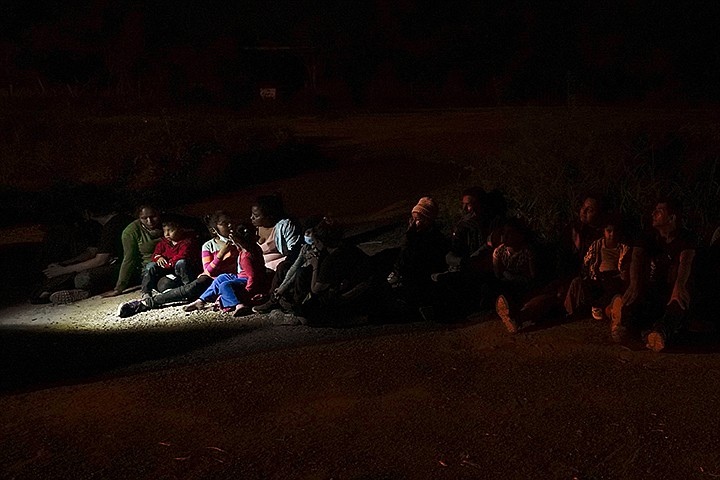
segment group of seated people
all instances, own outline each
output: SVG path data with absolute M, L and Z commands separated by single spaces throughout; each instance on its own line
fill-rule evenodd
M 235 222 L 225 211 L 217 211 L 203 219 L 205 228 L 199 228 L 191 218 L 163 214 L 150 204 L 138 207 L 136 219 L 98 204 L 88 209 L 87 217 L 100 227 L 99 236 L 71 258 L 50 264 L 43 270 L 44 280 L 32 295 L 31 302 L 71 303 L 98 293 L 111 298 L 140 283 L 141 298 L 120 304 L 117 315 L 123 318 L 168 305 L 181 304 L 186 312 L 211 309 L 239 316 L 276 310 L 293 314 L 296 323 L 338 326 L 352 317 L 441 320 L 464 318 L 475 312 L 493 308 L 510 334 L 562 312 L 567 317 L 589 314 L 596 320 L 608 320 L 611 339 L 619 342 L 631 335 L 639 336 L 652 351 L 661 351 L 703 313 L 712 312 L 719 296 L 711 292 L 717 272 L 719 233 L 707 249 L 701 249 L 702 267 L 696 269 L 698 245 L 692 233 L 682 227 L 682 207 L 671 197 L 660 200 L 652 212 L 652 230 L 632 235 L 621 217 L 605 208 L 601 196 L 589 194 L 583 199 L 578 218 L 563 232 L 555 248 L 538 245 L 526 221 L 508 214 L 503 194 L 473 186 L 460 194 L 462 214 L 447 237 L 438 222 L 439 206 L 432 197 L 422 197 L 413 208 L 400 247 L 369 256 L 346 239 L 341 225 L 331 218 L 314 215 L 301 225 L 287 214 L 278 195 L 260 196 L 251 208 L 250 222 Z

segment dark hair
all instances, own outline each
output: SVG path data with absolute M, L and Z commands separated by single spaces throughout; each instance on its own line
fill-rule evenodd
M 617 234 L 623 234 L 626 230 L 626 226 L 623 219 L 622 215 L 618 212 L 612 212 L 608 213 L 602 217 L 602 222 L 601 222 L 604 227 L 611 225 L 615 228 Z
M 216 227 L 220 219 L 224 216 L 230 218 L 226 211 L 222 210 L 217 210 L 211 214 L 203 216 L 203 221 L 212 236 L 218 235 L 218 233 L 215 227 Z
M 162 213 L 160 209 L 155 205 L 150 203 L 141 203 L 135 210 L 135 216 L 138 217 L 143 209 L 151 209 L 160 214 Z
M 121 208 L 120 202 L 117 194 L 110 189 L 106 188 L 102 188 L 92 185 L 82 185 L 72 194 L 85 208 L 88 213 L 92 216 L 102 216 L 118 212 Z
M 176 219 L 172 218 L 173 219 L 167 219 L 163 220 L 162 225 L 164 228 L 168 228 L 172 229 L 177 230 L 181 229 L 182 227 L 181 223 Z
M 307 218 L 302 222 L 303 231 L 308 231 L 306 230 L 314 229 L 323 221 L 324 217 L 321 215 L 313 215 Z
M 461 193 L 461 197 L 470 196 L 476 199 L 481 202 L 483 201 L 486 194 L 485 190 L 479 186 L 475 186 L 464 189 Z
M 665 196 L 659 198 L 655 204 L 665 204 L 668 214 L 675 215 L 678 220 L 682 217 L 683 207 L 682 202 L 678 198 L 670 196 Z
M 597 204 L 598 214 L 603 214 L 607 208 L 608 202 L 607 197 L 599 192 L 589 191 L 585 191 L 579 198 L 579 203 L 582 204 L 589 199 L 595 200 L 596 204 Z
M 314 237 L 328 247 L 333 248 L 339 246 L 344 236 L 344 230 L 341 225 L 331 218 L 325 217 L 314 229 Z
M 262 212 L 264 216 L 269 217 L 275 220 L 279 220 L 284 218 L 287 216 L 284 209 L 283 203 L 279 195 L 264 195 L 257 197 L 254 205 L 258 207 Z
M 507 217 L 503 223 L 503 231 L 507 229 L 512 229 L 518 232 L 522 236 L 524 240 L 529 242 L 531 239 L 531 235 L 532 233 L 526 221 L 520 218 L 516 217 Z
M 233 232 L 233 237 L 236 241 L 242 245 L 246 245 L 254 243 L 257 236 L 257 232 L 255 228 L 252 224 L 242 223 L 234 227 Z
M 486 194 L 484 201 L 488 217 L 499 218 L 504 218 L 507 213 L 507 201 L 503 193 L 499 189 L 494 189 Z

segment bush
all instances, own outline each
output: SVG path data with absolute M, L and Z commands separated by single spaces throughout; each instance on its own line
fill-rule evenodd
M 561 227 L 574 217 L 583 193 L 596 192 L 604 194 L 629 223 L 642 228 L 649 219 L 649 211 L 661 195 L 673 195 L 683 200 L 688 226 L 704 236 L 719 221 L 720 173 L 718 169 L 718 146 L 720 142 L 720 124 L 695 113 L 666 115 L 662 112 L 627 112 L 616 110 L 593 109 L 573 110 L 560 109 L 548 111 L 531 111 L 516 119 L 511 144 L 494 158 L 466 160 L 473 172 L 468 182 L 483 185 L 486 189 L 499 188 L 505 192 L 515 213 L 525 217 L 535 231 L 548 240 L 556 239 Z

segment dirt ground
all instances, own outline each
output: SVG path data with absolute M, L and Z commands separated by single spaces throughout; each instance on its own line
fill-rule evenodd
M 720 399 L 717 394 L 720 356 L 714 343 L 696 340 L 655 355 L 636 343 L 611 344 L 607 324 L 589 319 L 536 326 L 512 337 L 491 313 L 474 316 L 459 324 L 425 323 L 369 325 L 338 329 L 283 325 L 288 318 L 277 314 L 230 320 L 215 313 L 185 314 L 177 306 L 121 320 L 113 315 L 119 302 L 135 297 L 134 292 L 112 300 L 95 297 L 73 305 L 36 307 L 17 305 L 0 310 L 0 466 L 2 479 L 203 479 L 207 478 L 288 479 L 544 478 L 553 479 L 679 479 L 720 477 Z M 189 206 L 189 213 L 232 204 L 240 211 L 259 191 L 281 190 L 298 215 L 313 213 L 328 203 L 359 230 L 401 217 L 419 195 L 462 184 L 462 172 L 440 164 L 375 161 L 365 164 L 349 161 L 336 172 L 318 172 Z M 328 185 L 322 198 L 307 196 L 307 185 Z M 367 247 L 376 250 L 392 243 L 383 237 Z

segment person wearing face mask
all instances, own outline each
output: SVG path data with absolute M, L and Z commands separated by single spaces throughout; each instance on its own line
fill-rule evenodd
M 311 216 L 304 223 L 304 243 L 298 256 L 292 264 L 286 261 L 279 264 L 272 282 L 271 290 L 272 294 L 267 303 L 253 307 L 253 312 L 262 314 L 267 313 L 279 307 L 287 313 L 292 312 L 292 307 L 301 303 L 310 291 L 310 285 L 312 274 L 311 258 L 323 255 L 323 251 L 318 251 L 315 245 L 314 230 L 324 218 L 320 216 Z
M 194 280 L 186 285 L 182 285 L 144 299 L 123 303 L 118 310 L 118 316 L 125 318 L 150 309 L 159 308 L 170 303 L 185 302 L 198 298 L 210 285 L 215 278 L 222 274 L 231 274 L 236 272 L 239 252 L 233 238 L 232 221 L 230 216 L 225 211 L 219 210 L 203 218 L 212 238 L 204 243 L 201 249 L 201 257 L 203 272 Z
M 152 259 L 157 243 L 163 238 L 163 233 L 160 210 L 152 205 L 144 204 L 137 209 L 137 219 L 128 225 L 121 234 L 123 253 L 118 279 L 113 290 L 102 295 L 104 297 L 112 297 L 120 295 L 131 285 L 139 283 L 142 270 Z

